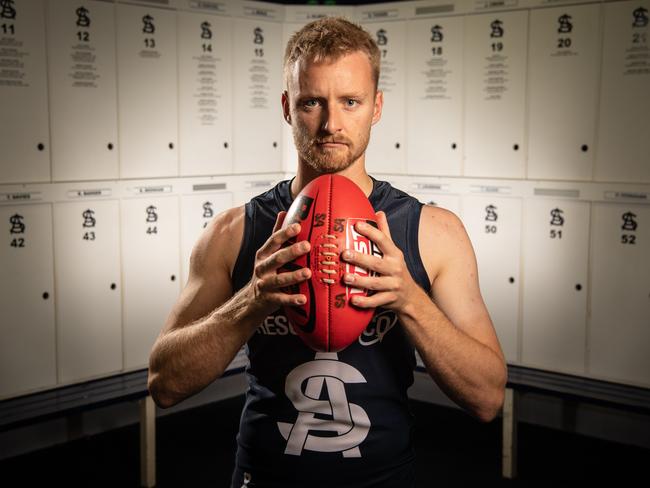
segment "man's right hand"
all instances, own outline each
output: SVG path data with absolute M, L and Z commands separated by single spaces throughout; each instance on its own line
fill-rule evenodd
M 298 306 L 307 302 L 304 294 L 292 294 L 281 291 L 289 286 L 303 282 L 311 277 L 311 269 L 303 268 L 293 271 L 281 272 L 277 271 L 280 267 L 309 252 L 311 244 L 307 241 L 302 241 L 283 247 L 286 242 L 296 236 L 300 231 L 300 224 L 294 223 L 282 229 L 281 227 L 287 212 L 282 211 L 278 215 L 272 234 L 256 253 L 252 278 L 248 285 L 255 299 L 255 304 L 260 306 L 262 312 L 267 315 L 273 312 L 282 306 Z

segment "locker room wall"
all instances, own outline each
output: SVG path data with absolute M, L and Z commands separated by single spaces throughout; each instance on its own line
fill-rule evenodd
M 386 93 L 383 119 L 373 127 L 367 155 L 367 170 L 427 203 L 446 208 L 462 218 L 476 251 L 481 289 L 509 363 L 650 387 L 650 275 L 649 240 L 650 153 L 643 143 L 650 138 L 649 0 L 607 2 L 526 0 L 508 8 L 470 1 L 413 1 L 338 8 L 227 1 L 195 3 L 188 0 L 135 1 L 18 0 L 5 4 L 0 13 L 0 214 L 6 235 L 0 255 L 4 344 L 0 372 L 0 399 L 145 367 L 149 350 L 170 307 L 187 280 L 191 246 L 212 218 L 231 206 L 239 205 L 295 172 L 297 161 L 290 127 L 281 119 L 282 59 L 287 38 L 309 20 L 340 13 L 362 24 L 379 43 L 383 66 L 380 88 Z

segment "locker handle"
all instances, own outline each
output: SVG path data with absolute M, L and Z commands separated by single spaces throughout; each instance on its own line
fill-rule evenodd
M 43 143 L 39 143 L 37 146 L 37 148 L 39 151 L 43 151 L 45 147 Z
M 582 285 L 580 284 L 576 284 L 575 288 L 578 292 L 579 291 L 582 289 Z
M 110 290 L 114 290 L 116 289 L 116 285 L 115 283 L 111 283 L 110 288 L 112 289 Z
M 49 298 L 49 294 L 48 292 L 44 292 L 42 296 L 44 300 L 47 300 Z
M 176 279 L 175 275 L 171 275 L 171 281 L 175 281 Z

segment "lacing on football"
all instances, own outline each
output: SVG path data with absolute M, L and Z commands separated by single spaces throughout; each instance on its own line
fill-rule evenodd
M 319 245 L 323 249 L 318 255 L 323 257 L 321 261 L 319 257 L 319 271 L 328 275 L 337 275 L 338 262 L 333 259 L 338 256 L 338 252 L 332 252 L 332 249 L 338 249 L 337 245 L 333 243 L 324 243 Z M 323 277 L 325 278 L 321 278 L 321 282 L 329 284 L 335 284 L 337 280 Z M 336 239 L 336 235 L 326 234 L 322 237 L 329 239 Z M 322 267 L 324 266 L 332 266 L 334 269 Z

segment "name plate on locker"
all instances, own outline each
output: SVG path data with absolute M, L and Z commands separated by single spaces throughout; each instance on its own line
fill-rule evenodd
M 422 183 L 414 183 L 410 186 L 414 189 L 419 190 L 433 190 L 438 191 L 449 192 L 449 185 L 445 184 Z
M 5 202 L 28 201 L 35 201 L 42 200 L 42 192 L 17 192 L 15 193 L 6 193 L 0 194 L 0 202 Z
M 249 181 L 245 182 L 245 187 L 250 189 L 257 188 L 269 188 L 273 185 L 273 181 L 265 180 L 267 181 Z
M 226 190 L 227 188 L 227 184 L 225 183 L 213 183 L 209 184 L 195 184 L 192 188 L 194 192 L 199 191 L 220 190 Z
M 506 186 L 482 185 L 473 185 L 470 187 L 472 192 L 478 193 L 501 194 L 511 194 L 513 188 Z
M 146 186 L 134 187 L 129 190 L 132 192 L 138 194 L 157 194 L 172 193 L 172 185 L 161 185 L 159 186 Z
M 67 193 L 68 198 L 77 198 L 105 196 L 112 196 L 112 189 L 87 189 L 85 190 L 69 190 Z
M 649 201 L 649 194 L 643 192 L 609 191 L 604 192 L 604 198 L 607 200 L 613 200 L 626 201 L 630 200 L 639 201 Z
M 191 1 L 189 5 L 191 9 L 195 9 L 208 10 L 215 12 L 222 13 L 226 13 L 226 6 L 222 3 L 207 1 Z
M 272 9 L 267 9 L 256 7 L 244 7 L 244 14 L 247 16 L 261 17 L 263 18 L 272 19 L 276 18 L 276 11 Z
M 369 20 L 386 19 L 395 18 L 398 16 L 398 12 L 395 8 L 394 10 L 367 11 L 361 13 L 361 20 Z
M 580 190 L 576 189 L 568 189 L 546 188 L 534 188 L 534 196 L 548 196 L 561 197 L 576 198 L 580 198 Z
M 476 10 L 481 10 L 494 8 L 515 7 L 519 4 L 518 0 L 479 0 L 475 2 L 475 6 Z

